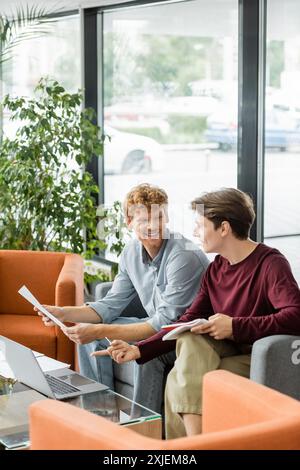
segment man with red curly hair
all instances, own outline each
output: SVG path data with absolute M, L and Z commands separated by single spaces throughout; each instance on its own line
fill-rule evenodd
M 105 350 L 108 345 L 107 339 L 121 339 L 128 342 L 136 342 L 150 337 L 161 329 L 162 325 L 175 321 L 190 305 L 198 290 L 201 278 L 209 263 L 204 253 L 188 239 L 177 233 L 172 233 L 167 229 L 168 217 L 168 196 L 164 190 L 156 186 L 148 184 L 140 184 L 132 189 L 127 195 L 124 204 L 124 209 L 127 226 L 135 233 L 135 238 L 128 243 L 121 254 L 119 265 L 119 272 L 114 281 L 112 288 L 104 298 L 81 307 L 46 307 L 63 322 L 75 322 L 76 325 L 63 330 L 70 339 L 78 344 L 79 363 L 81 373 L 114 389 L 112 362 L 111 357 L 89 357 L 94 351 Z M 139 403 L 160 413 L 163 394 L 163 385 L 165 370 L 174 364 L 175 353 L 171 352 L 135 369 L 134 401 Z M 137 295 L 148 316 L 144 319 L 121 317 L 121 313 Z M 46 325 L 53 324 L 44 316 L 43 320 Z

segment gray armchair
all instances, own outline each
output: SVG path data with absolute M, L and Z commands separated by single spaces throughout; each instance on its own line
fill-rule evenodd
M 300 336 L 282 335 L 274 335 L 257 340 L 253 346 L 251 360 L 250 378 L 254 381 L 272 388 L 299 400 L 300 400 L 300 364 L 297 364 L 297 351 L 300 347 Z M 294 352 L 294 361 L 292 357 Z
M 294 364 L 292 360 L 292 354 L 297 350 L 291 346 L 298 340 L 298 350 L 300 347 L 300 336 L 278 335 L 274 335 L 259 340 L 254 343 L 252 351 L 250 377 L 254 381 L 279 391 L 292 397 L 300 400 L 300 365 Z M 133 367 L 132 363 L 120 365 L 114 363 L 115 391 L 130 398 L 133 396 Z M 141 318 L 147 316 L 137 296 L 123 312 L 121 316 L 133 316 Z M 99 299 L 103 298 L 111 287 L 112 283 L 108 282 L 97 285 L 94 298 Z

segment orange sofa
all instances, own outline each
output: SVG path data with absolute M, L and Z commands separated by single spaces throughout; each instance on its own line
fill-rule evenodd
M 300 449 L 300 403 L 293 399 L 276 391 L 224 370 L 218 370 L 206 374 L 204 379 L 203 424 L 203 434 L 199 435 L 166 441 L 148 438 L 93 414 L 65 403 L 52 400 L 39 401 L 30 406 L 30 437 L 32 450 L 74 449 L 101 450 L 148 450 L 153 449 L 162 450 L 233 449 L 237 450 L 248 449 L 255 449 L 259 450 L 268 449 Z
M 83 304 L 83 260 L 79 255 L 63 253 L 49 252 L 6 250 L 0 250 L 0 334 L 19 342 L 31 348 L 61 361 L 74 365 L 74 344 L 61 331 L 58 327 L 45 327 L 40 318 L 33 310 L 32 306 L 16 292 L 24 283 L 43 304 L 62 306 Z

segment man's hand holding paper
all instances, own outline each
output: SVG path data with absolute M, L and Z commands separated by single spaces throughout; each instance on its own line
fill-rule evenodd
M 76 323 L 75 325 L 68 327 L 66 326 L 63 331 L 69 339 L 78 344 L 86 344 L 91 342 L 97 339 L 101 339 L 105 337 L 107 325 L 100 324 L 98 325 L 86 323 Z
M 232 317 L 220 313 L 218 313 L 211 316 L 207 320 L 203 318 L 199 318 L 189 322 L 175 323 L 168 325 L 163 325 L 161 328 L 169 332 L 163 337 L 163 341 L 177 339 L 178 336 L 185 331 L 190 331 L 195 334 L 208 334 L 217 340 L 226 339 L 233 339 L 232 332 Z
M 208 322 L 191 328 L 191 332 L 195 334 L 208 334 L 217 340 L 228 339 L 233 339 L 232 322 L 232 317 L 221 313 L 217 313 L 209 317 Z
M 47 310 L 46 306 L 41 305 L 39 302 L 24 284 L 19 290 L 18 293 L 34 306 L 34 310 L 36 310 L 39 315 L 43 316 L 44 323 L 48 326 L 52 326 L 55 324 L 64 330 L 65 326 L 59 316 L 62 316 L 62 309 L 58 307 L 48 307 L 50 310 Z M 45 322 L 44 317 L 45 317 L 51 321 Z M 50 311 L 51 309 L 53 313 Z
M 63 323 L 64 321 L 63 309 L 59 307 L 52 306 L 46 305 L 42 305 L 45 309 Z M 38 314 L 38 315 L 42 317 L 42 320 L 45 326 L 49 327 L 51 326 L 55 326 L 55 323 L 41 311 L 40 311 L 38 307 L 34 307 L 34 309 Z

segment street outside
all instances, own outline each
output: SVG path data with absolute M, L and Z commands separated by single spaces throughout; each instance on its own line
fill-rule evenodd
M 118 199 L 122 200 L 129 189 L 135 185 L 144 182 L 148 182 L 161 186 L 168 192 L 170 204 L 170 226 L 172 230 L 178 231 L 191 238 L 193 227 L 193 213 L 189 209 L 189 204 L 192 199 L 203 192 L 225 187 L 237 187 L 237 162 L 236 153 L 205 149 L 194 150 L 188 150 L 183 147 L 164 146 L 162 171 L 145 174 L 126 174 L 106 175 L 105 180 L 105 200 L 107 205 Z M 294 149 L 288 152 L 281 152 L 274 150 L 266 152 L 265 179 L 265 243 L 280 249 L 290 261 L 295 276 L 300 282 L 300 236 L 290 237 L 288 235 L 300 233 L 300 212 L 299 208 L 300 194 L 300 153 L 298 149 Z M 287 235 L 283 238 L 272 238 L 279 235 Z

